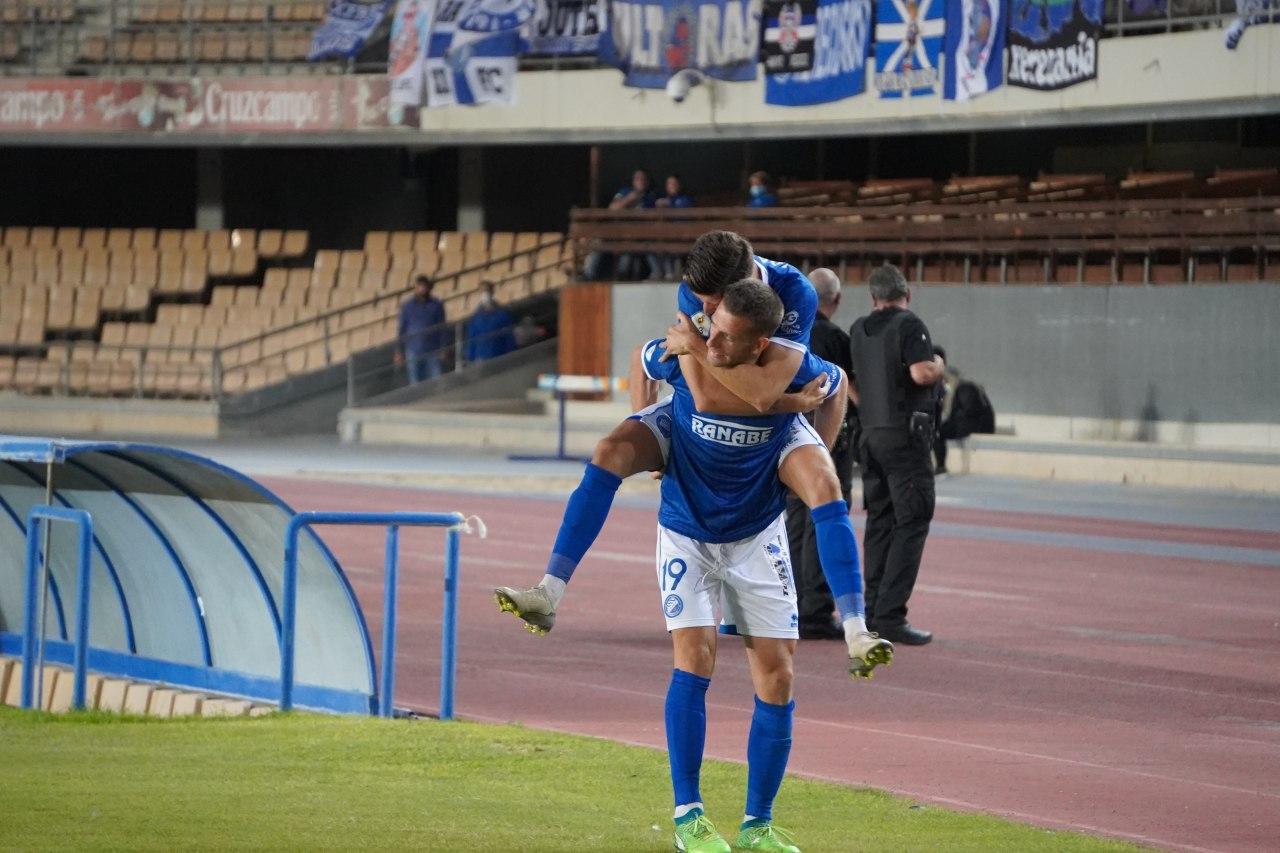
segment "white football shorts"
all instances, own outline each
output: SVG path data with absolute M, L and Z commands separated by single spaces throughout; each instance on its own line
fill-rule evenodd
M 679 628 L 716 626 L 723 619 L 725 632 L 758 637 L 790 639 L 798 638 L 798 612 L 784 516 L 780 516 L 758 535 L 734 542 L 719 544 L 703 543 L 659 526 L 657 550 L 657 571 L 662 606 L 668 631 Z

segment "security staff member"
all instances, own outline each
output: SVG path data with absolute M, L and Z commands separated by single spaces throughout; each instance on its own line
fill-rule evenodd
M 887 640 L 908 645 L 924 645 L 932 639 L 932 633 L 914 628 L 907 621 L 907 604 L 914 586 L 935 503 L 934 480 L 930 465 L 935 385 L 943 377 L 944 361 L 936 355 L 926 326 L 908 307 L 911 295 L 901 271 L 887 264 L 873 271 L 868 281 L 874 308 L 869 315 L 859 318 L 850 329 L 854 390 L 862 431 L 858 449 L 867 518 L 864 537 L 864 571 L 867 624 Z
M 844 639 L 843 628 L 833 616 L 835 605 L 818 557 L 815 530 L 809 508 L 795 494 L 788 494 L 786 507 L 787 531 L 795 577 L 800 638 L 805 639 Z M 818 268 L 808 274 L 817 293 L 818 307 L 810 338 L 810 350 L 819 357 L 836 364 L 851 376 L 849 335 L 829 319 L 838 309 L 841 298 L 841 281 L 831 269 Z M 831 452 L 845 502 L 850 500 L 854 454 L 850 442 L 851 422 L 856 416 L 851 406 Z

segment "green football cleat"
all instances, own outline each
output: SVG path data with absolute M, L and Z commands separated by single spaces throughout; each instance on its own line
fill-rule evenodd
M 852 679 L 870 679 L 876 666 L 889 666 L 893 657 L 893 645 L 872 632 L 859 632 L 848 646 L 848 672 Z
M 700 811 L 690 813 L 697 816 L 675 823 L 674 849 L 686 853 L 731 853 L 731 848 L 725 839 L 719 835 L 711 821 Z
M 512 613 L 525 622 L 525 628 L 535 635 L 545 635 L 553 628 L 555 620 L 555 610 L 550 597 L 540 585 L 529 589 L 520 589 L 501 587 L 494 589 L 495 599 L 501 611 Z
M 800 848 L 793 843 L 794 839 L 790 832 L 774 825 L 770 822 L 763 822 L 744 827 L 740 832 L 733 845 L 734 850 L 770 851 L 770 853 L 800 853 Z

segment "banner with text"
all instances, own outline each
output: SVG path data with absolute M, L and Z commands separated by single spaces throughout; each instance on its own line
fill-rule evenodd
M 527 17 L 515 24 L 518 14 L 504 20 L 511 26 L 490 31 L 463 29 L 462 24 L 467 17 L 475 14 L 473 0 L 439 0 L 428 43 L 426 62 L 427 82 L 426 105 L 433 108 L 455 105 L 471 106 L 489 103 L 514 103 L 517 60 L 521 42 L 520 28 Z
M 938 90 L 940 58 L 945 27 L 944 0 L 879 0 L 877 11 L 876 38 L 876 66 L 875 85 L 882 98 L 896 98 L 935 94 Z
M 599 59 L 624 71 L 624 85 L 645 88 L 664 88 L 672 74 L 687 68 L 696 69 L 713 78 L 728 81 L 749 81 L 755 79 L 759 55 L 761 0 L 658 0 L 654 2 L 634 2 L 630 0 L 615 0 L 611 3 L 608 25 L 600 40 Z
M 1008 85 L 1044 91 L 1062 89 L 1097 77 L 1098 42 L 1102 27 L 1103 0 L 1011 0 L 1008 34 L 1009 48 Z
M 365 2 L 350 2 L 346 0 L 330 0 L 324 20 L 315 31 L 307 59 L 313 61 L 329 57 L 351 58 L 357 54 L 385 16 L 390 0 L 369 0 Z
M 870 47 L 872 16 L 872 0 L 819 0 L 816 12 L 816 36 L 812 69 L 804 72 L 789 74 L 769 74 L 765 80 L 765 101 L 769 104 L 783 106 L 803 106 L 840 100 L 864 92 L 866 87 L 865 69 Z
M 606 0 L 538 0 L 536 14 L 525 24 L 524 33 L 525 45 L 523 52 L 538 55 L 594 55 L 598 53 L 600 37 L 607 14 Z
M 0 78 L 0 133 L 82 133 L 147 132 L 155 134 L 237 133 L 284 134 L 336 132 L 388 127 L 388 82 L 381 77 L 345 77 L 269 78 L 154 79 L 40 78 L 30 79 Z
M 950 100 L 965 101 L 997 88 L 1003 83 L 1005 35 L 1007 12 L 1006 0 L 948 0 L 945 45 L 946 60 L 943 98 Z

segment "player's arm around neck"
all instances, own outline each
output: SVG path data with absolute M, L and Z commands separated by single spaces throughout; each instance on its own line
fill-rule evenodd
M 768 414 L 783 396 L 796 374 L 804 355 L 802 351 L 773 342 L 766 349 L 758 361 L 753 364 L 743 364 L 730 368 L 718 368 L 708 362 L 705 342 L 700 346 L 692 347 L 689 355 L 696 359 L 709 375 L 752 408 L 755 414 Z

